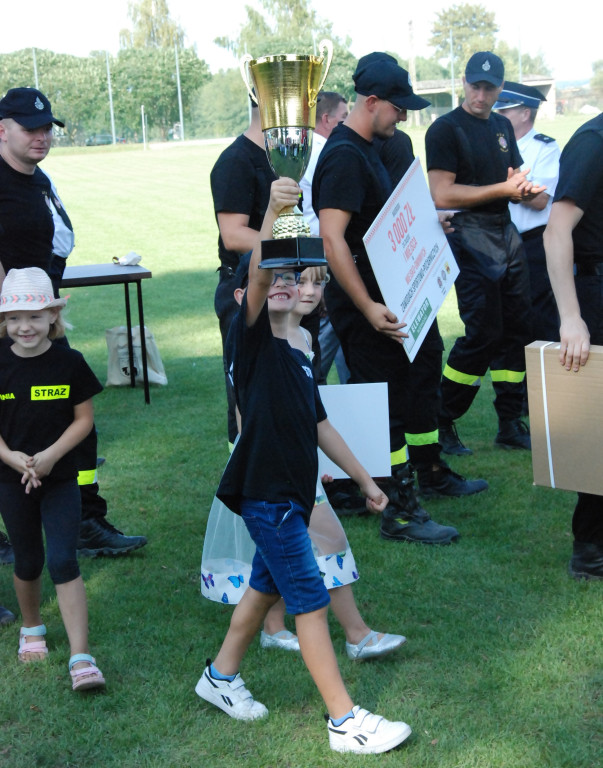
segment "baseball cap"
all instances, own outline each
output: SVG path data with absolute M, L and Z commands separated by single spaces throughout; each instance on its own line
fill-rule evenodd
M 486 81 L 497 87 L 502 86 L 504 79 L 504 65 L 501 59 L 495 54 L 489 51 L 475 53 L 470 59 L 466 65 L 465 74 L 465 78 L 468 83 L 472 84 L 477 82 Z
M 494 105 L 494 109 L 500 110 L 515 107 L 524 106 L 533 109 L 537 109 L 542 101 L 546 101 L 545 96 L 535 87 L 509 81 L 505 81 L 503 89 L 499 95 L 497 101 Z
M 27 129 L 34 129 L 52 123 L 64 128 L 64 123 L 53 116 L 50 101 L 42 92 L 35 88 L 11 88 L 0 101 L 0 119 L 11 118 Z
M 374 52 L 361 58 L 353 75 L 356 93 L 366 96 L 373 95 L 380 99 L 388 101 L 400 109 L 420 110 L 430 105 L 430 102 L 414 93 L 409 73 L 399 65 L 394 57 L 382 52 Z

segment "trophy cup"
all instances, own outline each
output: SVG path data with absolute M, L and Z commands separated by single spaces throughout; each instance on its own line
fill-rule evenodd
M 316 117 L 317 96 L 325 81 L 332 59 L 333 49 L 330 40 L 324 40 L 318 45 L 322 56 L 308 55 L 281 54 L 254 59 L 248 54 L 241 59 L 240 70 L 251 98 L 258 104 L 268 160 L 276 176 L 286 176 L 299 182 L 305 173 L 310 157 Z M 326 265 L 322 239 L 312 235 L 298 207 L 284 209 L 273 226 L 273 240 L 262 241 L 261 268 L 286 267 L 300 271 L 308 267 Z

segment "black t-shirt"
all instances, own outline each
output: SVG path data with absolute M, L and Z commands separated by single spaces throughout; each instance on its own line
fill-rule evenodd
M 392 182 L 375 146 L 347 126 L 341 124 L 333 130 L 319 158 L 313 180 L 312 189 L 313 207 L 317 214 L 323 209 L 335 209 L 351 212 L 351 218 L 345 233 L 345 239 L 352 253 L 356 258 L 356 266 L 371 296 L 380 301 L 380 293 L 362 239 L 370 227 L 393 190 Z M 333 285 L 329 282 L 328 290 L 332 293 Z
M 49 178 L 37 167 L 33 175 L 17 172 L 0 157 L 0 262 L 6 273 L 13 268 L 38 267 L 48 272 L 52 255 L 52 243 L 54 232 L 52 213 L 50 206 L 51 184 Z
M 379 139 L 375 139 L 374 143 L 378 150 L 381 159 L 390 176 L 394 189 L 408 170 L 415 158 L 411 139 L 407 134 L 400 130 L 396 129 L 392 137 L 384 140 Z
M 603 133 L 603 115 L 599 115 L 582 126 L 572 137 L 563 150 L 560 161 L 560 172 L 554 200 L 559 201 L 565 198 L 570 199 L 585 213 L 573 231 L 574 254 L 576 263 L 603 262 Z
M 500 183 L 506 181 L 509 168 L 518 169 L 522 163 L 511 122 L 505 117 L 493 111 L 486 120 L 474 116 L 460 106 L 451 112 L 439 118 L 428 128 L 425 140 L 427 169 L 448 171 L 455 174 L 455 182 L 462 185 L 485 186 Z M 475 212 L 504 213 L 508 210 L 508 200 L 502 198 L 470 209 Z
M 226 353 L 231 364 L 231 373 L 242 424 L 241 433 L 219 485 L 217 495 L 229 508 L 239 514 L 242 497 L 274 502 L 294 501 L 305 509 L 309 517 L 314 504 L 318 471 L 317 444 L 317 423 L 325 419 L 326 415 L 312 371 L 312 365 L 301 351 L 293 349 L 287 341 L 273 336 L 266 305 L 253 327 L 248 327 L 245 321 L 246 295 L 241 310 L 233 320 L 227 343 Z
M 0 348 L 0 433 L 10 449 L 32 455 L 47 448 L 57 440 L 72 422 L 74 407 L 102 391 L 102 386 L 79 352 L 54 342 L 47 351 L 38 356 L 23 358 L 18 356 L 12 351 L 10 343 L 1 343 Z M 76 478 L 78 470 L 73 449 L 56 463 L 49 477 L 56 479 Z M 0 461 L 0 481 L 20 482 L 21 475 Z
M 259 231 L 269 202 L 271 184 L 276 178 L 268 162 L 266 151 L 245 136 L 241 135 L 221 153 L 211 172 L 210 179 L 216 218 L 218 213 L 235 213 L 249 216 L 249 227 Z M 222 265 L 231 267 L 235 271 L 239 261 L 239 253 L 227 250 L 220 235 L 218 240 L 219 256 Z

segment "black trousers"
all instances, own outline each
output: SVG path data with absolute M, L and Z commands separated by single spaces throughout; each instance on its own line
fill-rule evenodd
M 223 363 L 227 401 L 227 418 L 228 440 L 233 445 L 238 433 L 236 419 L 236 401 L 233 388 L 228 370 L 228 363 L 225 353 L 226 341 L 232 320 L 240 308 L 234 297 L 234 292 L 236 285 L 234 272 L 228 268 L 222 266 L 219 271 L 219 280 L 214 297 L 214 308 L 218 318 L 222 341 Z
M 442 423 L 450 423 L 467 412 L 479 388 L 483 376 L 490 368 L 495 394 L 494 403 L 499 419 L 513 419 L 521 416 L 523 399 L 523 381 L 525 377 L 525 345 L 532 340 L 528 267 L 522 241 L 508 214 L 489 214 L 465 212 L 453 216 L 454 231 L 448 239 L 460 270 L 455 284 L 459 313 L 465 327 L 465 336 L 457 339 L 449 355 L 442 380 Z
M 355 307 L 335 280 L 331 279 L 327 285 L 325 295 L 329 317 L 340 342 L 350 374 L 349 383 L 369 383 L 386 382 L 388 386 L 390 441 L 390 452 L 395 455 L 408 443 L 410 461 L 415 465 L 439 461 L 440 451 L 437 435 L 440 400 L 439 391 L 443 349 L 443 344 L 436 320 L 432 325 L 414 361 L 410 362 L 402 346 L 376 331 Z
M 547 269 L 545 253 L 542 234 L 544 227 L 522 234 L 522 236 L 528 265 L 532 314 L 532 340 L 559 341 L 559 316 Z
M 585 276 L 577 275 L 575 280 L 577 293 L 582 315 L 591 335 L 591 343 L 603 345 L 603 264 L 600 264 L 601 274 L 596 274 Z M 575 540 L 584 543 L 595 543 L 603 546 L 603 496 L 583 493 L 578 493 L 578 501 L 575 508 L 572 523 L 572 529 Z

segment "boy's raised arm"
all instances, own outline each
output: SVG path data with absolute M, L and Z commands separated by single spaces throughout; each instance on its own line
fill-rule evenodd
M 290 178 L 282 177 L 272 182 L 269 202 L 256 245 L 253 250 L 249 266 L 249 280 L 247 292 L 247 309 L 246 320 L 247 326 L 253 326 L 257 319 L 266 300 L 273 278 L 273 271 L 269 269 L 258 269 L 261 258 L 261 242 L 272 238 L 272 227 L 282 210 L 287 207 L 294 206 L 299 202 L 300 190 L 298 184 Z

